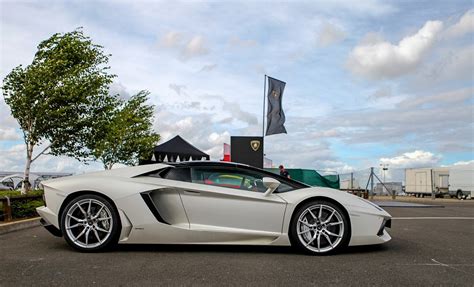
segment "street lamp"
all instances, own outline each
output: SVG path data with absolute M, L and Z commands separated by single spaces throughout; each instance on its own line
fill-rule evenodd
M 383 175 L 383 184 L 385 187 L 385 181 L 386 181 L 385 177 L 385 173 L 388 169 L 389 164 L 381 163 L 380 165 L 382 169 Z M 388 189 L 387 192 L 389 193 Z

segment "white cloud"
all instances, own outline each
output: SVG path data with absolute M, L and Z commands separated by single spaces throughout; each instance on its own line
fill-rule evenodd
M 160 40 L 159 45 L 161 47 L 169 48 L 173 48 L 177 47 L 181 44 L 183 36 L 182 35 L 182 34 L 176 31 L 170 31 Z
M 112 95 L 119 95 L 119 98 L 126 100 L 130 99 L 131 96 L 127 89 L 122 83 L 118 81 L 114 81 L 109 87 L 109 94 Z
M 441 21 L 429 21 L 415 34 L 404 38 L 399 43 L 395 45 L 380 39 L 370 39 L 361 43 L 352 50 L 347 63 L 348 67 L 354 74 L 374 79 L 385 78 L 391 78 L 400 76 L 414 70 L 430 50 L 442 28 L 443 24 Z
M 200 70 L 200 72 L 209 72 L 215 69 L 215 67 L 216 69 L 218 65 L 216 64 L 207 64 L 209 65 L 204 65 Z
M 191 58 L 201 56 L 209 53 L 209 49 L 207 48 L 207 44 L 205 40 L 202 36 L 198 35 L 199 36 L 194 36 L 184 47 L 181 53 L 181 56 L 183 60 L 187 60 Z
M 448 38 L 453 38 L 460 37 L 466 34 L 474 32 L 474 9 L 471 9 L 466 12 L 460 19 L 457 23 L 445 30 L 445 36 Z
M 380 162 L 384 164 L 388 164 L 392 167 L 403 168 L 428 167 L 434 166 L 438 165 L 441 159 L 441 156 L 432 153 L 427 151 L 420 150 L 416 150 L 412 152 L 406 152 L 401 155 L 390 158 L 380 158 Z
M 328 22 L 325 22 L 321 28 L 317 36 L 318 40 L 318 44 L 323 47 L 326 47 L 333 44 L 340 42 L 345 39 L 346 35 L 346 34 L 343 29 L 335 25 Z
M 15 128 L 0 128 L 0 141 L 3 140 L 20 140 L 21 138 L 20 134 L 17 132 Z
M 474 100 L 474 87 L 459 89 L 438 94 L 426 96 L 410 97 L 405 99 L 398 104 L 399 107 L 404 109 L 413 108 L 422 108 L 425 106 L 430 105 L 431 107 L 436 106 L 445 107 L 445 108 L 449 105 L 458 105 L 473 97 Z
M 257 41 L 250 39 L 242 39 L 236 36 L 233 36 L 229 41 L 229 45 L 233 47 L 242 48 L 246 48 L 253 47 L 257 45 Z
M 474 160 L 470 160 L 468 161 L 459 161 L 452 164 L 454 166 L 461 166 L 474 165 Z
M 171 83 L 170 85 L 169 83 L 169 88 L 176 92 L 176 94 L 181 95 L 181 94 L 185 92 L 184 91 L 186 88 L 186 86 L 184 85 L 175 84 Z
M 390 4 L 386 1 L 372 0 L 359 0 L 356 2 L 344 0 L 334 0 L 330 1 L 319 1 L 317 2 L 320 9 L 337 11 L 339 13 L 350 13 L 362 15 L 365 17 L 369 16 L 378 17 L 386 15 L 397 11 L 397 8 Z

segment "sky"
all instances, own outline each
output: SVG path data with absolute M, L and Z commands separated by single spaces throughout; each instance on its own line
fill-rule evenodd
M 155 107 L 154 129 L 162 136 L 162 143 L 178 134 L 217 160 L 222 159 L 223 143 L 230 143 L 230 136 L 260 136 L 262 132 L 264 74 L 287 82 L 283 98 L 287 133 L 265 137 L 265 154 L 274 164 L 344 173 L 386 163 L 395 168 L 456 165 L 474 162 L 474 6 L 471 1 L 379 1 L 375 0 L 297 1 L 66 1 L 22 1 L 0 0 L 0 75 L 2 79 L 16 66 L 31 63 L 38 44 L 55 33 L 71 31 L 79 27 L 110 55 L 111 71 L 117 76 L 109 91 L 126 98 L 144 89 L 151 92 L 150 101 Z M 25 147 L 19 127 L 2 97 L 0 101 L 0 171 L 20 171 L 24 169 Z M 103 168 L 100 163 L 83 164 L 73 159 L 45 155 L 32 164 L 32 170 L 80 173 Z

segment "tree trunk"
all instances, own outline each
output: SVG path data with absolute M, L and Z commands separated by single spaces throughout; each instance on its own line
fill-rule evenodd
M 26 164 L 24 173 L 24 177 L 22 185 L 21 194 L 26 194 L 31 188 L 30 181 L 29 183 L 30 166 L 31 168 L 33 149 L 34 145 L 30 143 L 27 143 L 27 151 Z

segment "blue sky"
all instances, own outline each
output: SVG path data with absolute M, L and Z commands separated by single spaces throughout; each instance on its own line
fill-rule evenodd
M 386 163 L 396 167 L 409 167 L 447 165 L 474 160 L 474 111 L 473 107 L 474 51 L 473 47 L 474 11 L 472 1 L 305 1 L 285 2 L 247 1 L 200 1 L 186 2 L 164 1 L 1 1 L 0 6 L 0 75 L 3 79 L 14 66 L 30 63 L 38 43 L 56 32 L 66 32 L 81 26 L 86 34 L 111 54 L 112 71 L 118 75 L 110 93 L 121 93 L 125 98 L 145 88 L 151 92 L 150 102 L 156 106 L 155 127 L 165 141 L 178 133 L 217 160 L 222 157 L 222 144 L 230 141 L 230 135 L 261 135 L 263 79 L 264 73 L 287 82 L 283 103 L 286 114 L 288 134 L 270 136 L 265 138 L 265 153 L 275 164 L 346 172 Z M 2 99 L 0 103 L 0 170 L 22 170 L 24 162 L 24 149 L 19 129 Z M 101 164 L 82 165 L 69 158 L 45 156 L 33 164 L 33 170 L 44 170 L 81 172 L 101 168 Z

